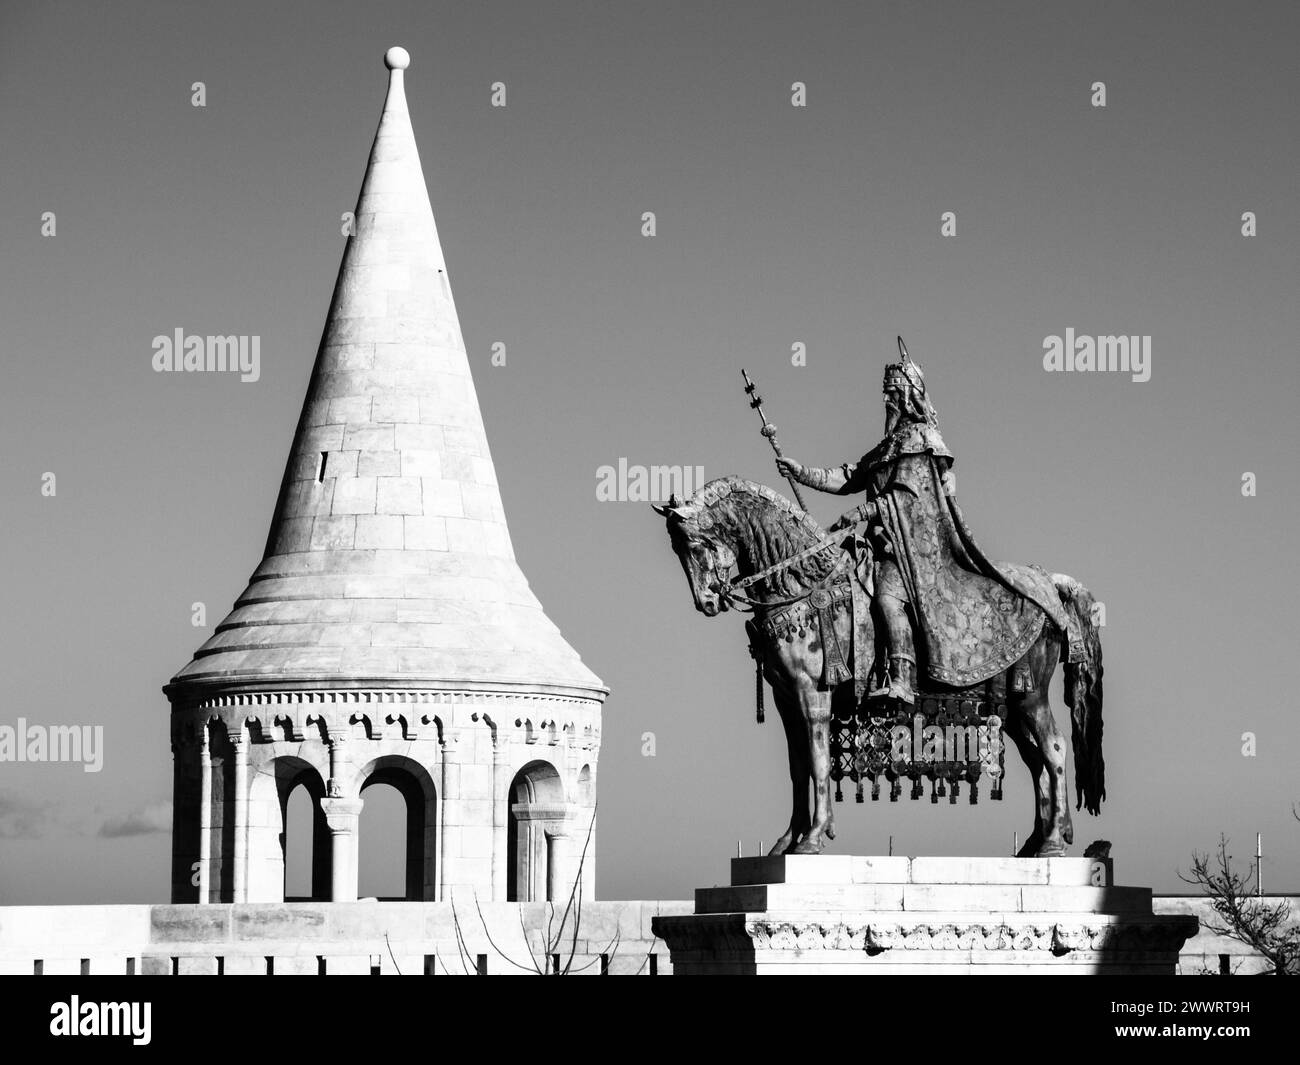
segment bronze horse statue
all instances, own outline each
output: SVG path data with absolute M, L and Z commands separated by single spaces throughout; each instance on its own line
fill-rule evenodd
M 853 644 L 853 613 L 848 609 L 816 611 L 816 603 L 849 601 L 849 582 L 857 580 L 844 545 L 826 533 L 812 517 L 772 489 L 731 475 L 709 482 L 689 501 L 653 506 L 666 520 L 671 542 L 689 581 L 696 609 L 710 618 L 741 604 L 754 611 L 751 639 L 763 642 L 758 652 L 785 730 L 793 795 L 790 822 L 768 853 L 817 854 L 834 834 L 830 784 L 830 731 L 834 712 L 851 712 L 858 697 L 852 677 L 824 690 L 826 642 L 833 638 L 841 648 Z M 1059 661 L 1065 656 L 1065 695 L 1071 714 L 1078 805 L 1097 815 L 1105 793 L 1101 738 L 1101 651 L 1091 594 L 1075 579 L 1057 573 L 1050 576 L 1065 612 L 1082 637 L 1082 653 L 1071 662 L 1065 654 L 1067 636 L 1048 618 L 1038 638 L 1011 668 L 1027 671 L 1030 682 L 1017 692 L 1008 687 L 1004 728 L 1031 773 L 1035 798 L 1035 826 L 1020 851 L 1020 856 L 1060 856 L 1073 839 L 1063 743 L 1048 700 L 1048 687 Z M 796 619 L 775 632 L 763 623 L 778 610 Z

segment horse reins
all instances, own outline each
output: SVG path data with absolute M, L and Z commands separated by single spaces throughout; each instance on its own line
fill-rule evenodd
M 720 598 L 733 602 L 745 604 L 751 611 L 758 608 L 780 608 L 797 603 L 807 598 L 816 590 L 823 589 L 839 574 L 851 557 L 848 551 L 843 552 L 831 570 L 814 585 L 798 595 L 782 601 L 759 601 L 737 593 L 741 589 L 748 588 L 835 544 L 837 535 L 827 535 L 814 544 L 790 557 L 747 577 L 728 581 L 718 594 Z

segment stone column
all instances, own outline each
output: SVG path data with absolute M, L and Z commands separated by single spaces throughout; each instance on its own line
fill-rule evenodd
M 244 726 L 241 721 L 236 732 L 230 734 L 234 760 L 234 793 L 233 802 L 234 828 L 232 874 L 232 901 L 236 903 L 246 902 L 247 893 L 247 866 L 249 846 L 248 833 L 248 759 L 247 737 L 244 732 Z
M 327 732 L 329 757 L 329 779 L 327 783 L 327 795 L 331 797 L 341 797 L 343 780 L 350 765 L 350 758 L 348 744 L 351 734 L 350 727 L 345 725 L 340 729 L 329 728 Z
M 455 883 L 454 874 L 458 865 L 460 825 L 460 758 L 458 734 L 448 725 L 445 729 L 441 747 L 442 786 L 438 804 L 439 816 L 439 843 L 440 847 L 438 876 L 439 886 L 438 901 L 448 901 L 451 897 L 450 887 Z
M 598 748 L 594 745 L 588 750 L 590 772 L 589 787 L 590 804 L 583 804 L 580 815 L 589 822 L 581 827 L 585 838 L 589 827 L 590 836 L 586 843 L 587 849 L 583 873 L 584 878 L 582 896 L 584 900 L 595 901 L 596 871 L 596 853 L 598 822 L 596 800 L 597 792 L 597 770 Z
M 210 904 L 212 805 L 212 763 L 208 725 L 206 721 L 201 724 L 200 751 L 201 777 L 200 784 L 199 817 L 198 904 Z
M 355 901 L 358 896 L 358 862 L 357 833 L 360 813 L 364 804 L 361 798 L 350 799 L 325 797 L 321 801 L 321 807 L 331 834 L 331 902 Z
M 509 752 L 506 738 L 494 731 L 492 825 L 492 900 L 505 901 L 508 896 L 509 887 L 507 883 L 509 865 L 508 852 L 509 789 L 512 781 L 509 760 Z
M 562 907 L 566 903 L 572 891 L 576 871 L 573 867 L 571 848 L 572 840 L 567 822 L 560 822 L 546 833 L 547 847 L 547 884 L 546 891 L 547 899 Z
M 197 754 L 185 740 L 183 723 L 177 720 L 178 715 L 173 708 L 170 749 L 173 757 L 173 775 L 172 844 L 170 870 L 170 897 L 173 904 L 189 903 L 195 890 L 197 865 L 193 854 L 198 850 L 197 833 L 197 783 L 194 778 Z

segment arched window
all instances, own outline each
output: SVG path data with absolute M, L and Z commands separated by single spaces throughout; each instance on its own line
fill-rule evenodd
M 324 782 L 317 767 L 297 756 L 279 756 L 261 764 L 250 781 L 247 878 L 247 900 L 251 902 L 276 902 L 284 900 L 323 901 L 330 899 L 331 840 L 321 803 L 324 796 Z
M 316 805 L 304 781 L 295 786 L 290 793 L 285 810 L 283 851 L 285 872 L 284 881 L 284 896 L 287 901 L 304 901 L 317 899 L 313 880 L 314 834 L 313 827 L 316 811 Z
M 507 901 L 559 900 L 569 889 L 556 874 L 556 836 L 564 833 L 567 814 L 563 784 L 556 769 L 548 763 L 538 761 L 525 766 L 515 777 L 510 788 L 507 833 Z
M 433 900 L 436 896 L 435 862 L 436 848 L 436 791 L 431 777 L 421 764 L 404 756 L 382 756 L 361 769 L 363 805 L 358 826 L 359 864 L 358 897 L 416 901 Z
M 362 794 L 364 801 L 359 824 L 359 872 L 358 897 L 384 900 L 404 900 L 409 898 L 407 880 L 408 816 L 406 799 L 395 786 L 373 776 L 363 785 Z

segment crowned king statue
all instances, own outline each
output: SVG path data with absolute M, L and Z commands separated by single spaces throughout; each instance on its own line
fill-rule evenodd
M 1043 620 L 1038 607 L 1064 630 L 1071 628 L 1049 575 L 1038 567 L 992 562 L 980 550 L 957 505 L 952 453 L 944 443 L 922 371 L 899 336 L 900 361 L 886 366 L 883 383 L 886 419 L 883 439 L 859 460 L 830 468 L 809 467 L 787 457 L 776 460 L 781 474 L 816 490 L 841 495 L 865 494 L 865 501 L 836 521 L 830 531 L 860 527 L 864 575 L 875 586 L 871 597 L 877 628 L 887 643 L 887 665 L 880 672 L 881 684 L 873 693 L 913 704 L 917 682 L 917 645 L 922 647 L 929 677 L 943 685 L 975 685 L 1019 659 L 1038 636 Z

